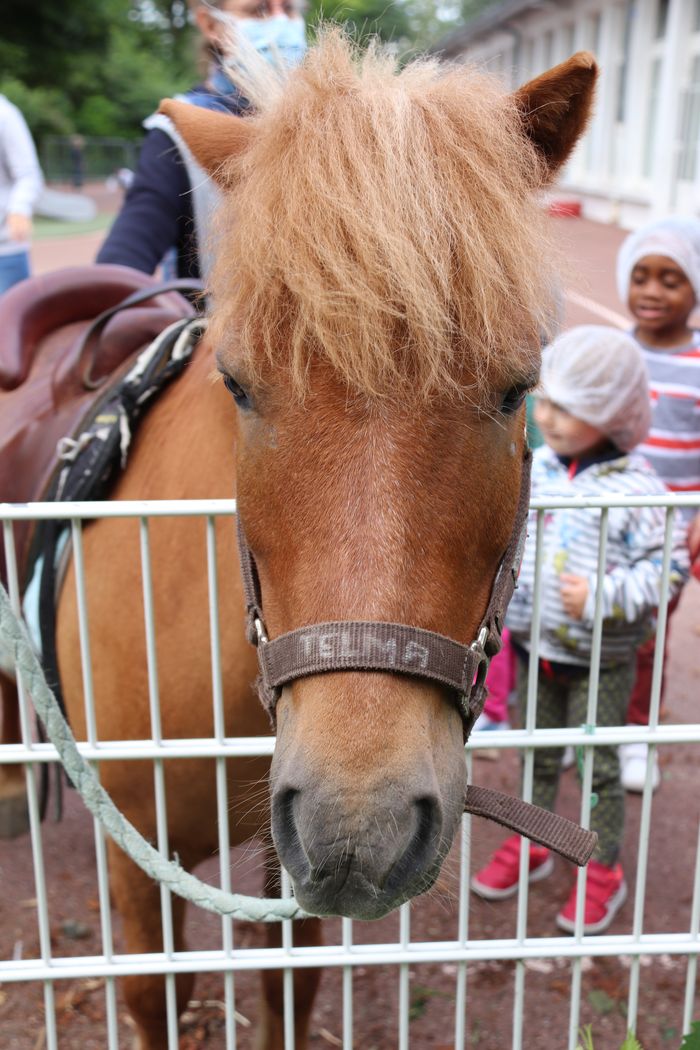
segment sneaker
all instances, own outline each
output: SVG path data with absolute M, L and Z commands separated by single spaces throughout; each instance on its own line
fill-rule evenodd
M 573 746 L 565 746 L 561 761 L 561 770 L 567 770 L 576 764 L 576 755 Z
M 471 878 L 471 888 L 480 897 L 490 900 L 501 900 L 513 895 L 518 891 L 521 841 L 521 836 L 516 834 L 508 838 L 493 855 L 488 864 Z M 553 871 L 554 863 L 549 849 L 530 842 L 529 867 L 529 882 L 532 883 L 548 877 Z
M 511 727 L 509 721 L 497 721 L 492 719 L 483 711 L 477 719 L 472 732 L 486 732 L 504 730 L 510 730 Z M 473 754 L 476 759 L 482 759 L 494 761 L 500 759 L 500 749 L 492 747 L 484 748 L 474 748 Z
M 511 727 L 509 721 L 505 720 L 501 721 L 494 720 L 482 711 L 475 722 L 473 731 L 501 731 L 510 730 Z
M 621 864 L 609 867 L 595 861 L 589 861 L 588 868 L 583 923 L 583 934 L 596 934 L 606 930 L 628 896 Z M 555 918 L 560 929 L 570 933 L 575 933 L 575 924 L 577 893 L 576 882 L 564 907 Z
M 626 791 L 640 793 L 644 790 L 646 778 L 648 746 L 645 742 L 620 745 L 618 751 L 620 762 L 621 782 Z M 656 750 L 653 757 L 651 777 L 652 791 L 656 790 L 659 786 L 661 777 L 658 761 L 658 754 Z

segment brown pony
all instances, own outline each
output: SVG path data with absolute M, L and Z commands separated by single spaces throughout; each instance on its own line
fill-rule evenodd
M 168 101 L 164 107 L 196 157 L 226 191 L 218 229 L 209 342 L 228 384 L 208 382 L 214 359 L 204 349 L 147 418 L 114 499 L 220 497 L 235 492 L 260 576 L 269 636 L 317 622 L 354 619 L 412 623 L 469 644 L 485 611 L 495 572 L 513 528 L 524 448 L 524 393 L 535 383 L 552 282 L 536 194 L 564 162 L 586 123 L 596 71 L 592 57 L 582 53 L 509 96 L 482 73 L 420 61 L 398 72 L 391 60 L 373 53 L 358 58 L 339 34 L 330 32 L 283 87 L 256 98 L 254 116 L 243 120 Z M 277 740 L 270 778 L 273 841 L 303 906 L 313 913 L 375 918 L 430 887 L 452 842 L 463 807 L 466 778 L 461 717 L 449 692 L 435 684 L 392 673 L 335 672 L 301 679 L 284 689 L 277 708 Z M 84 540 L 99 737 L 105 740 L 150 737 L 138 542 L 134 523 L 104 520 L 89 527 Z M 212 732 L 206 578 L 201 523 L 162 520 L 152 526 L 159 684 L 165 737 L 204 737 Z M 256 673 L 254 652 L 244 639 L 242 599 L 233 534 L 229 523 L 218 528 L 223 665 L 227 735 L 263 734 L 269 727 L 250 685 Z M 169 846 L 191 868 L 217 849 L 214 769 L 209 760 L 166 762 Z M 114 849 L 110 875 L 129 953 L 161 949 L 159 889 Z M 105 762 L 100 774 L 119 807 L 149 836 L 156 836 L 151 765 Z M 59 603 L 58 647 L 65 696 L 78 736 L 85 733 L 74 586 L 69 578 Z M 259 834 L 268 819 L 255 789 L 267 765 L 262 759 L 229 763 L 232 843 Z M 155 975 L 128 978 L 125 990 L 144 1050 L 166 1046 L 163 980 Z M 280 975 L 266 973 L 259 1045 L 267 1050 L 283 1045 Z M 317 976 L 296 974 L 297 1045 L 302 1048 Z M 318 943 L 319 921 L 295 925 L 295 944 Z M 174 900 L 176 948 L 182 949 L 183 903 Z M 192 977 L 176 980 L 180 1008 L 191 994 Z

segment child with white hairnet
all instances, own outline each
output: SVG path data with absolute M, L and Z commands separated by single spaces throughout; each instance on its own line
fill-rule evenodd
M 669 490 L 677 492 L 700 491 L 700 332 L 691 326 L 691 315 L 700 297 L 700 220 L 675 216 L 648 224 L 625 239 L 617 258 L 617 284 L 620 297 L 634 317 L 633 333 L 642 350 L 650 379 L 651 421 L 649 433 L 639 448 Z M 649 719 L 655 640 L 654 635 L 639 649 L 636 676 L 627 715 L 627 723 L 646 725 Z M 643 791 L 647 767 L 647 744 L 624 744 L 620 749 L 623 786 L 628 790 Z M 700 554 L 700 519 L 696 507 L 677 510 L 687 527 L 691 561 Z M 652 784 L 655 789 L 660 782 L 657 754 L 653 755 Z
M 532 496 L 663 495 L 666 490 L 644 458 L 634 450 L 646 436 L 650 418 L 648 379 L 641 352 L 631 335 L 604 326 L 582 326 L 563 335 L 545 350 L 534 416 L 546 443 L 533 453 Z M 587 713 L 601 515 L 598 509 L 577 508 L 546 511 L 543 524 L 536 726 L 540 728 L 579 727 L 588 721 Z M 633 680 L 636 649 L 648 631 L 660 596 L 665 517 L 663 507 L 610 508 L 602 607 L 603 623 L 596 721 L 602 727 L 623 725 Z M 591 812 L 591 826 L 600 836 L 596 852 L 588 867 L 584 913 L 584 933 L 605 931 L 625 899 L 627 890 L 619 857 L 624 823 L 624 801 L 617 747 L 603 746 L 594 749 L 593 789 L 598 799 Z M 532 516 L 518 585 L 506 618 L 519 659 L 518 696 L 525 717 L 535 578 L 536 511 Z M 496 901 L 517 892 L 521 838 L 516 835 L 508 838 L 471 882 L 476 894 Z M 563 748 L 537 748 L 534 760 L 533 802 L 550 809 L 555 805 Z M 676 592 L 687 574 L 688 560 L 682 527 L 674 537 L 671 588 Z M 547 848 L 529 845 L 530 882 L 540 880 L 552 872 L 553 860 Z M 576 909 L 576 883 L 556 920 L 560 928 L 573 933 Z

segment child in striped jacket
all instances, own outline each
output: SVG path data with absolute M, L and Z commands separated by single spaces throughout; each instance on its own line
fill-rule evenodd
M 646 437 L 650 416 L 647 374 L 639 347 L 630 335 L 603 326 L 582 326 L 563 335 L 545 351 L 534 416 L 546 443 L 533 454 L 532 496 L 664 496 L 666 489 L 642 456 L 633 450 Z M 586 724 L 597 577 L 601 510 L 578 507 L 545 511 L 543 525 L 536 727 L 540 728 L 575 727 Z M 663 507 L 611 507 L 601 600 L 603 623 L 596 724 L 614 727 L 623 724 L 633 680 L 636 649 L 649 632 L 660 598 L 665 518 Z M 584 910 L 584 933 L 598 933 L 607 928 L 627 895 L 619 857 L 624 823 L 624 802 L 617 748 L 603 745 L 594 750 L 593 789 L 598 799 L 591 813 L 591 825 L 600 838 L 596 853 L 589 865 Z M 518 695 L 525 718 L 535 575 L 536 515 L 533 511 L 518 585 L 506 618 L 519 658 Z M 487 899 L 498 900 L 517 892 L 521 839 L 511 836 L 472 881 L 474 892 Z M 561 766 L 562 748 L 535 749 L 533 802 L 549 809 L 554 807 Z M 682 525 L 675 529 L 670 590 L 675 594 L 686 575 L 688 562 Z M 532 845 L 529 857 L 530 882 L 546 877 L 554 867 L 548 850 Z M 573 933 L 576 908 L 576 885 L 556 919 L 560 928 Z
M 617 290 L 634 318 L 633 334 L 641 348 L 649 376 L 651 407 L 651 428 L 640 448 L 670 492 L 700 492 L 700 332 L 691 326 L 691 316 L 700 298 L 700 219 L 673 216 L 646 225 L 626 238 L 619 252 L 617 262 Z M 648 725 L 655 644 L 654 636 L 638 650 L 636 675 L 626 719 L 631 724 Z M 646 779 L 647 747 L 645 743 L 621 745 L 622 784 L 629 791 L 642 791 Z M 690 506 L 678 512 L 688 529 L 688 541 L 694 575 L 700 576 L 700 513 Z M 661 781 L 656 753 L 652 769 L 652 784 L 655 789 Z

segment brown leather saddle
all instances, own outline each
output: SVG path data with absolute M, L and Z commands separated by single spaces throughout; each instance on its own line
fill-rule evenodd
M 195 315 L 194 307 L 177 289 L 193 290 L 192 282 L 172 282 L 169 286 L 131 268 L 114 265 L 71 267 L 22 282 L 0 297 L 0 502 L 30 502 L 42 499 L 55 469 L 57 444 L 61 438 L 72 436 L 110 379 L 124 375 L 138 354 L 170 324 Z M 32 529 L 28 523 L 14 523 L 19 574 L 23 580 Z M 6 563 L 0 534 L 0 579 L 6 584 Z

